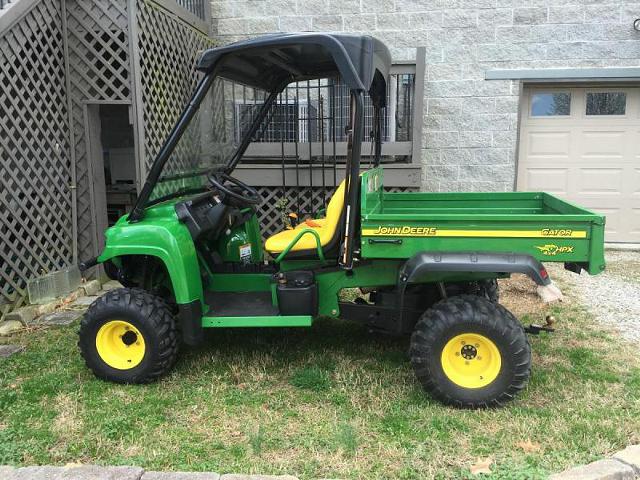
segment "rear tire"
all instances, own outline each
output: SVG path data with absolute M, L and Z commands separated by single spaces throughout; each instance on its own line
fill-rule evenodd
M 81 321 L 78 346 L 87 366 L 99 378 L 117 383 L 147 383 L 155 380 L 167 372 L 174 365 L 178 352 L 178 337 L 174 318 L 170 308 L 162 299 L 139 289 L 125 288 L 110 291 L 98 299 L 91 305 Z
M 492 302 L 497 303 L 499 302 L 499 285 L 497 279 L 488 279 L 486 280 L 481 280 L 476 282 L 472 282 L 471 288 L 474 290 L 469 292 L 484 298 Z
M 425 390 L 444 403 L 465 408 L 494 407 L 501 406 L 514 398 L 517 393 L 525 387 L 530 374 L 531 352 L 527 337 L 522 326 L 512 314 L 502 306 L 475 295 L 460 295 L 441 301 L 425 312 L 417 323 L 411 338 L 410 357 L 415 373 Z

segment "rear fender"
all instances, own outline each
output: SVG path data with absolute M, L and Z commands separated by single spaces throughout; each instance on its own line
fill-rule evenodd
M 398 286 L 402 287 L 410 283 L 421 283 L 428 282 L 430 274 L 436 272 L 440 273 L 455 272 L 492 273 L 522 273 L 527 275 L 539 285 L 547 285 L 551 283 L 548 273 L 542 264 L 533 257 L 529 255 L 506 253 L 457 252 L 453 253 L 437 252 L 419 252 L 404 263 L 399 272 Z
M 439 252 L 419 252 L 405 262 L 399 271 L 397 284 L 398 288 L 398 303 L 402 310 L 405 290 L 408 284 L 429 282 L 430 274 L 451 272 L 466 273 L 494 273 L 498 274 L 513 273 L 524 273 L 539 285 L 549 285 L 551 281 L 545 267 L 537 260 L 529 255 L 506 253 L 457 252 L 453 253 Z

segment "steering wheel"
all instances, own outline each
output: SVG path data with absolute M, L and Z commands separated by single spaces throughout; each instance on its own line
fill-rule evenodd
M 243 205 L 257 205 L 262 202 L 262 198 L 256 189 L 233 177 L 224 172 L 218 171 L 209 175 L 209 181 L 212 186 L 226 197 L 230 197 Z M 223 203 L 226 203 L 223 198 Z

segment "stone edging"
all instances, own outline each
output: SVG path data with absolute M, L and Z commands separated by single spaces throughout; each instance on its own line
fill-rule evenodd
M 0 480 L 298 480 L 297 477 L 286 475 L 277 476 L 265 475 L 220 474 L 212 472 L 164 472 L 146 471 L 142 468 L 129 466 L 107 467 L 85 465 L 81 466 L 56 467 L 50 466 L 36 466 L 16 468 L 7 466 L 0 466 Z
M 284 475 L 277 476 L 267 475 L 221 474 L 213 472 L 166 472 L 146 471 L 139 467 L 122 466 L 114 467 L 105 467 L 88 465 L 59 467 L 47 466 L 37 466 L 16 468 L 8 466 L 0 466 L 0 480 L 298 480 L 296 476 Z M 569 469 L 551 476 L 549 480 L 633 480 L 640 479 L 640 445 L 632 445 L 616 453 L 612 457 Z
M 549 480 L 634 480 L 640 478 L 640 445 L 632 445 L 616 453 L 610 458 L 605 459 L 593 462 L 589 464 L 572 468 L 551 476 Z

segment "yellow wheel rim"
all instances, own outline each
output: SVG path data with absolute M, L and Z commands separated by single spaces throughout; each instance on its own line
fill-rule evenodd
M 97 351 L 101 359 L 108 365 L 113 368 L 121 370 L 127 370 L 135 367 L 140 364 L 144 357 L 146 348 L 144 338 L 138 329 L 129 322 L 118 320 L 114 320 L 106 323 L 100 328 L 96 336 L 96 345 Z
M 497 377 L 501 368 L 501 357 L 500 352 L 495 343 L 485 336 L 474 333 L 465 333 L 450 339 L 442 350 L 441 362 L 444 373 L 452 382 L 461 387 L 472 389 L 485 387 L 493 382 Z

